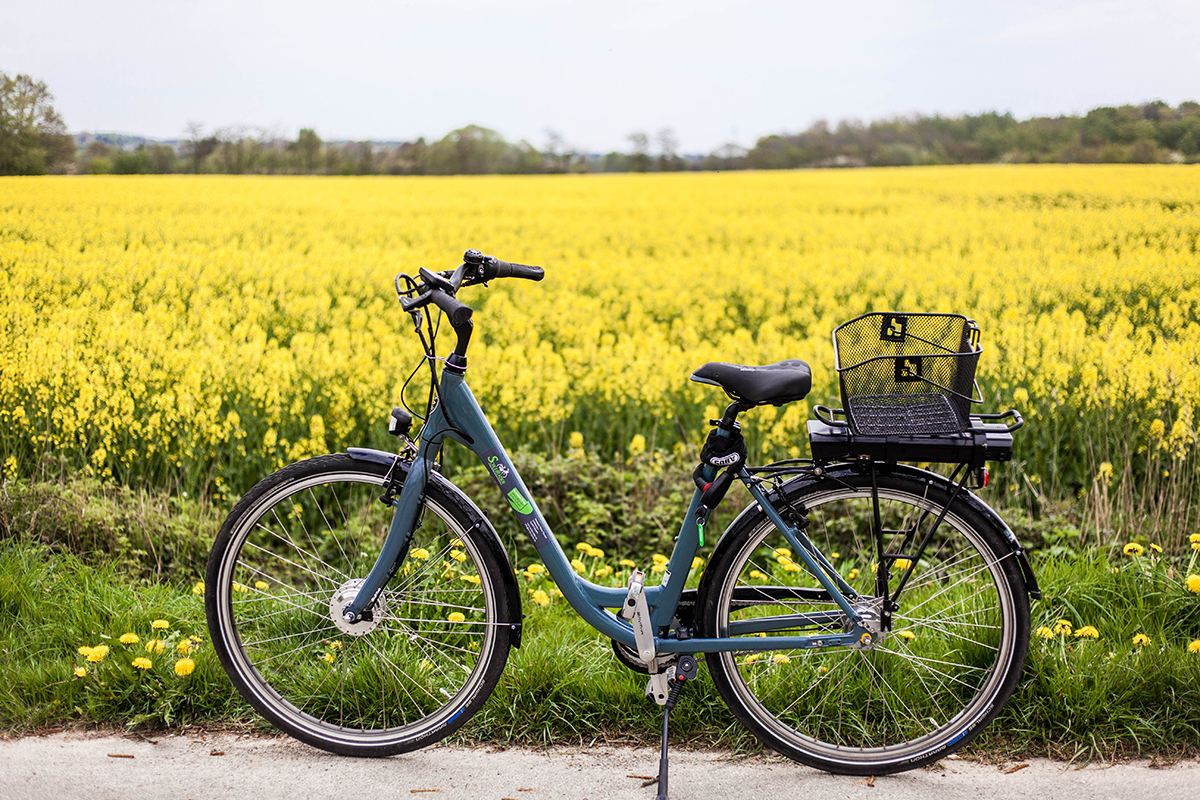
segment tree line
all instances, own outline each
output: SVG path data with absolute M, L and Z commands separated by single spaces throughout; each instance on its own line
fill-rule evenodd
M 230 127 L 207 131 L 200 123 L 189 123 L 185 135 L 175 142 L 157 142 L 110 134 L 69 136 L 46 85 L 23 74 L 12 78 L 0 71 L 0 175 L 58 173 L 123 174 L 178 173 L 377 175 L 515 174 L 812 168 L 990 163 L 1200 163 L 1200 102 L 1186 101 L 1174 107 L 1162 101 L 1093 109 L 1082 116 L 1039 117 L 1023 120 L 995 112 L 951 117 L 918 115 L 871 121 L 816 122 L 801 133 L 765 135 L 749 150 L 730 142 L 705 155 L 682 155 L 673 129 L 665 128 L 652 135 L 640 130 L 627 135 L 628 150 L 599 154 L 583 152 L 549 129 L 540 148 L 524 140 L 511 144 L 495 131 L 475 124 L 460 128 L 435 141 L 375 142 L 323 141 L 313 128 L 302 129 L 294 140 L 271 132 Z

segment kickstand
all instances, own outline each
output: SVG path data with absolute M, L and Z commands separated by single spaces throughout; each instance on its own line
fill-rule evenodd
M 680 660 L 668 696 L 664 705 L 658 784 L 657 800 L 668 800 L 668 737 L 670 712 L 675 706 L 684 685 L 687 681 L 694 680 L 698 670 L 698 666 L 694 658 L 685 654 Z

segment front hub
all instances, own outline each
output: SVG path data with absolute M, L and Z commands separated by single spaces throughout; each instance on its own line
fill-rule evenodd
M 385 616 L 387 604 L 386 594 L 381 592 L 373 607 L 367 610 L 363 618 L 356 622 L 351 622 L 344 618 L 344 609 L 356 599 L 358 593 L 366 579 L 352 579 L 342 584 L 334 593 L 329 602 L 329 617 L 339 630 L 350 636 L 362 636 L 374 630 Z

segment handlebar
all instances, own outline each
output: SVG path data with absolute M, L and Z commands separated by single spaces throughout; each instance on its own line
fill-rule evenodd
M 462 265 L 452 272 L 436 273 L 423 267 L 418 270 L 422 282 L 419 295 L 409 297 L 401 296 L 400 301 L 403 311 L 412 312 L 432 303 L 446 313 L 452 326 L 457 329 L 469 324 L 472 316 L 472 309 L 458 300 L 455 295 L 460 286 L 481 283 L 497 278 L 513 277 L 539 281 L 544 278 L 544 270 L 540 267 L 511 263 L 486 255 L 475 249 L 466 250 Z M 400 279 L 398 275 L 397 280 L 398 292 Z

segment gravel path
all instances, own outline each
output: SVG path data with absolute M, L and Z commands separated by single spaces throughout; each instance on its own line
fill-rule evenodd
M 330 755 L 284 738 L 239 737 L 231 734 L 171 735 L 147 741 L 113 735 L 64 733 L 0 742 L 0 799 L 62 798 L 236 798 L 240 800 L 275 798 L 414 798 L 418 800 L 545 800 L 556 798 L 599 800 L 654 800 L 657 791 L 640 777 L 657 774 L 657 751 L 616 747 L 564 748 L 548 751 L 436 747 L 386 759 L 351 759 Z M 930 768 L 872 779 L 828 775 L 777 757 L 738 758 L 722 752 L 673 750 L 670 793 L 675 800 L 787 798 L 877 798 L 891 800 L 939 800 L 943 798 L 1034 799 L 1119 798 L 1123 800 L 1200 800 L 1200 762 L 1186 761 L 1167 768 L 1152 768 L 1144 762 L 1079 768 L 1043 759 L 996 766 L 949 758 Z

